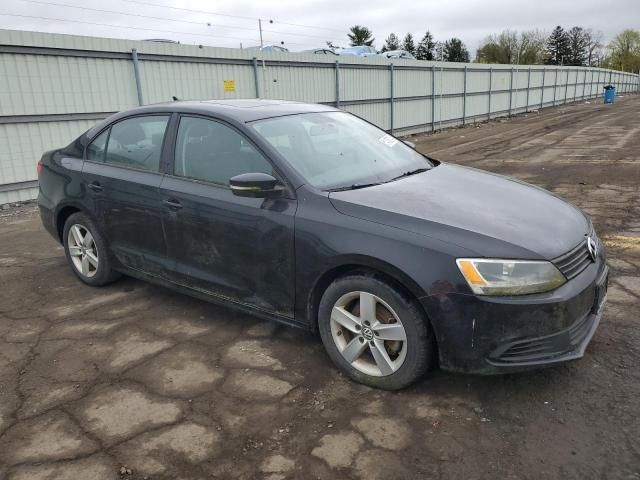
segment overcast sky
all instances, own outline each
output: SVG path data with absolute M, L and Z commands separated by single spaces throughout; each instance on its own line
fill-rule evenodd
M 428 28 L 438 41 L 458 36 L 465 42 L 473 56 L 481 40 L 488 35 L 505 29 L 522 30 L 537 29 L 548 33 L 558 23 L 566 28 L 577 25 L 602 31 L 607 42 L 624 28 L 640 29 L 640 0 L 617 0 L 613 5 L 603 0 L 394 0 L 236 0 L 230 1 L 190 0 L 0 0 L 0 28 L 135 39 L 166 38 L 186 43 L 231 47 L 259 45 L 258 18 L 263 18 L 265 44 L 283 42 L 292 51 L 324 45 L 326 39 L 344 47 L 348 43 L 345 32 L 354 24 L 367 25 L 374 33 L 376 47 L 381 48 L 387 35 L 392 31 L 402 37 L 409 31 L 419 39 Z M 161 7 L 161 5 L 212 12 L 227 16 Z M 89 8 L 123 13 L 96 12 Z M 93 24 L 66 22 L 61 20 L 88 22 Z

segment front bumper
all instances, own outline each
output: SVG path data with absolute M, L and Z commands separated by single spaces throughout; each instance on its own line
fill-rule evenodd
M 518 297 L 493 297 L 451 293 L 442 298 L 424 297 L 423 303 L 433 325 L 437 337 L 441 369 L 486 374 L 503 373 L 553 365 L 582 357 L 600 321 L 605 301 L 609 273 L 604 255 L 579 275 L 552 292 Z
M 570 360 L 581 358 L 584 353 L 600 322 L 604 305 L 606 301 L 606 293 L 594 308 L 568 328 L 550 335 L 511 342 L 501 346 L 492 352 L 487 360 L 488 363 L 496 367 L 509 368 L 524 368 L 555 364 Z M 606 291 L 606 282 L 602 288 Z

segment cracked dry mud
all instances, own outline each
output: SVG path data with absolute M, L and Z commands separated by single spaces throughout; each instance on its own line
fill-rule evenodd
M 578 104 L 493 123 L 414 138 L 420 149 L 442 159 L 517 177 L 565 196 L 592 215 L 599 234 L 607 243 L 612 276 L 609 299 L 602 322 L 583 360 L 547 370 L 507 376 L 475 377 L 436 372 L 410 389 L 393 393 L 373 390 L 348 381 L 330 364 L 317 337 L 263 321 L 128 278 L 100 290 L 81 285 L 66 264 L 62 250 L 43 230 L 33 206 L 21 207 L 18 214 L 0 218 L 0 478 L 19 480 L 151 478 L 155 479 L 262 478 L 272 480 L 296 479 L 531 478 L 640 478 L 640 197 L 640 96 L 625 96 L 612 106 Z

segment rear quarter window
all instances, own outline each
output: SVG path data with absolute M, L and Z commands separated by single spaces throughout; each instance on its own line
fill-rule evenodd
M 104 157 L 109 131 L 108 129 L 104 131 L 89 144 L 86 151 L 86 159 L 94 161 L 104 161 Z
M 165 132 L 169 119 L 169 115 L 155 115 L 135 117 L 121 121 L 111 126 L 105 158 L 105 163 L 145 170 L 158 171 Z

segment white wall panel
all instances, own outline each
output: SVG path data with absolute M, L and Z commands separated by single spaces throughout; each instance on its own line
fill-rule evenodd
M 341 101 L 372 99 L 390 98 L 390 71 L 387 69 L 372 69 L 348 68 L 343 66 L 340 70 L 341 90 Z
M 390 103 L 386 102 L 375 103 L 365 104 L 346 105 L 343 109 L 379 126 L 381 128 L 387 130 L 390 128 L 390 111 L 391 113 Z
M 508 111 L 509 107 L 509 100 L 510 96 L 508 92 L 504 92 L 500 93 L 496 93 L 492 94 L 491 101 L 491 110 L 493 114 L 497 112 L 503 114 Z
M 485 92 L 489 90 L 489 72 L 485 71 L 474 71 L 474 69 L 468 69 L 467 74 L 467 93 L 481 92 Z
M 430 123 L 431 123 L 431 100 L 424 99 L 422 100 L 399 101 L 394 104 L 394 128 L 402 129 L 408 127 Z
M 255 81 L 252 67 L 248 65 L 220 65 L 200 63 L 149 61 L 140 61 L 140 67 L 143 96 L 145 103 L 154 103 L 170 101 L 174 95 L 178 98 L 187 100 L 196 99 L 229 98 L 248 98 L 255 97 Z M 224 80 L 233 80 L 235 84 L 235 92 L 224 92 Z
M 0 78 L 4 79 L 0 84 L 0 115 L 30 115 L 103 112 L 111 112 L 127 109 L 137 105 L 137 101 L 132 61 L 122 60 L 36 55 L 0 54 Z
M 464 70 L 455 71 L 438 69 L 436 71 L 436 94 L 454 94 L 463 92 L 464 86 Z
M 462 97 L 444 97 L 436 100 L 436 113 L 435 117 L 436 121 L 443 121 L 443 122 L 455 119 L 462 118 L 463 101 Z
M 395 98 L 418 96 L 430 95 L 432 90 L 432 72 L 429 70 L 420 70 L 422 71 L 396 69 L 394 72 L 394 94 Z
M 529 96 L 529 103 L 528 107 L 530 111 L 531 110 L 537 109 L 540 107 L 540 103 L 542 90 L 540 89 L 534 89 L 536 90 L 531 90 Z
M 0 177 L 4 183 L 11 183 L 32 180 L 36 178 L 36 165 L 45 151 L 66 146 L 81 134 L 92 126 L 96 122 L 85 120 L 78 121 L 54 122 L 38 122 L 14 124 L 0 124 L 0 146 Z
M 478 95 L 468 96 L 466 102 L 466 115 L 470 117 L 482 115 L 486 115 L 488 111 L 488 94 Z
M 492 90 L 505 90 L 510 88 L 510 70 L 500 70 L 494 69 L 492 74 L 491 87 Z

